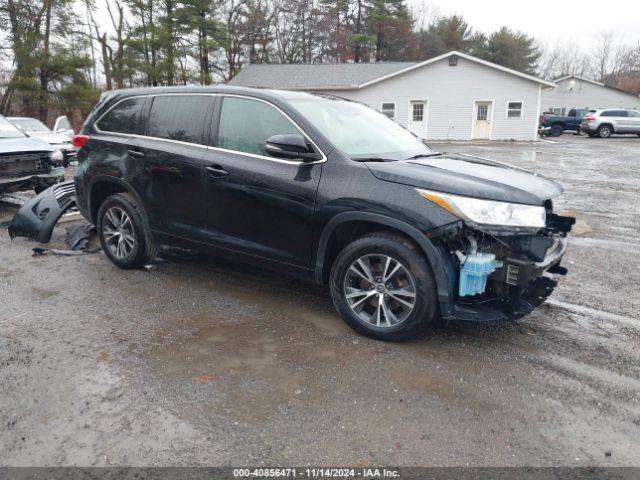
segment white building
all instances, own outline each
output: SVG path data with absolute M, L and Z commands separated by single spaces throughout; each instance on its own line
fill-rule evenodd
M 629 108 L 640 109 L 640 97 L 593 80 L 571 75 L 555 80 L 557 87 L 543 92 L 543 98 L 542 107 L 543 111 L 547 111 L 563 115 L 568 113 L 571 108 L 589 108 L 593 109 L 606 108 Z
M 480 139 L 503 140 L 532 140 L 536 139 L 543 90 L 555 87 L 553 83 L 455 51 L 418 63 L 302 64 L 275 65 L 271 64 L 253 64 L 246 67 L 230 81 L 230 85 L 322 92 L 362 102 L 383 112 L 422 138 L 438 140 L 463 140 Z

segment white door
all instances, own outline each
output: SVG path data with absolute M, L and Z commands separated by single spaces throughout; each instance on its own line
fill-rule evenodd
M 474 111 L 474 120 L 473 139 L 490 139 L 492 110 L 492 102 L 488 101 L 476 101 Z
M 427 110 L 427 106 L 426 101 L 418 100 L 411 100 L 410 105 L 408 128 L 411 132 L 415 134 L 418 138 L 422 139 L 426 138 Z

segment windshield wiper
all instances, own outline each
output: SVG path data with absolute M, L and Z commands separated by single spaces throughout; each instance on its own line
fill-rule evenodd
M 425 158 L 430 157 L 443 155 L 443 153 L 441 152 L 431 152 L 433 153 L 425 154 L 418 154 L 408 158 L 405 160 L 409 160 L 421 158 Z

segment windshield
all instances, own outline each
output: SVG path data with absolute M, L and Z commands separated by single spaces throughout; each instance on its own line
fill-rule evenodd
M 4 117 L 0 116 L 0 138 L 21 138 L 27 136 Z
M 434 153 L 425 144 L 408 131 L 385 116 L 362 104 L 333 97 L 311 97 L 305 98 L 298 98 L 289 100 L 290 104 L 297 110 L 332 143 L 347 156 L 354 160 L 371 158 L 389 160 L 402 160 L 418 155 L 428 155 Z
M 43 131 L 47 132 L 50 131 L 47 126 L 40 121 L 36 119 L 30 118 L 19 118 L 15 119 L 11 119 L 11 122 L 21 128 L 25 131 L 29 132 L 30 131 Z

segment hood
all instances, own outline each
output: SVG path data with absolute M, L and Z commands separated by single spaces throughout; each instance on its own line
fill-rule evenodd
M 40 131 L 31 131 L 27 132 L 29 136 L 41 139 L 45 141 L 50 144 L 57 144 L 70 143 L 71 139 L 68 136 L 59 134 L 54 132 Z
M 404 161 L 384 162 L 371 162 L 365 163 L 374 175 L 381 180 L 403 184 L 425 189 L 464 196 L 515 203 L 535 205 L 542 205 L 545 201 L 562 193 L 563 189 L 558 183 L 531 172 L 487 159 L 463 154 L 445 154 L 441 156 Z
M 51 152 L 52 150 L 51 146 L 43 140 L 31 137 L 21 137 L 19 138 L 8 138 L 0 139 L 0 154 L 18 153 L 27 152 L 35 152 L 42 151 Z

